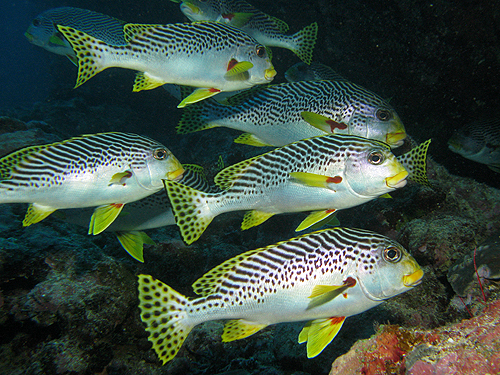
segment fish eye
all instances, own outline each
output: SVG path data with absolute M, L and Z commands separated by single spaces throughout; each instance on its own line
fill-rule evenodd
M 368 162 L 374 165 L 378 165 L 384 162 L 384 155 L 380 152 L 378 151 L 374 151 L 376 152 L 373 152 L 368 155 Z
M 266 53 L 266 48 L 263 46 L 258 46 L 256 49 L 256 53 L 258 57 L 265 57 Z
M 378 111 L 377 109 L 376 116 L 377 118 L 382 121 L 387 121 L 391 119 L 392 117 L 390 110 L 380 109 Z
M 32 26 L 38 27 L 40 24 L 40 20 L 38 19 L 34 19 L 32 23 L 34 25 Z
M 384 259 L 389 262 L 394 263 L 398 262 L 401 258 L 401 254 L 402 256 L 400 249 L 399 249 L 395 247 L 389 247 L 384 250 Z
M 167 156 L 168 155 L 167 150 L 163 149 L 165 148 L 160 148 L 153 151 L 153 157 L 158 160 L 164 160 Z

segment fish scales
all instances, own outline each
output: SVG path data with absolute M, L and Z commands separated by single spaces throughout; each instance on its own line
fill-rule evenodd
M 384 100 L 374 93 L 348 81 L 299 81 L 263 87 L 258 87 L 226 99 L 230 105 L 223 105 L 214 101 L 200 103 L 185 109 L 176 131 L 181 134 L 222 126 L 250 133 L 263 145 L 282 146 L 306 138 L 327 134 L 324 130 L 310 124 L 303 116 L 304 112 L 320 115 L 335 122 L 328 126 L 328 133 L 357 135 L 386 142 L 395 147 L 401 144 L 405 134 L 404 126 L 393 108 Z M 393 140 L 394 135 L 399 135 Z
M 193 284 L 193 289 L 200 297 L 189 300 L 161 282 L 147 275 L 139 275 L 139 293 L 141 317 L 150 333 L 149 339 L 161 360 L 165 363 L 174 357 L 188 333 L 196 325 L 206 321 L 233 318 L 226 324 L 222 338 L 225 342 L 247 337 L 271 324 L 308 320 L 312 320 L 301 333 L 298 343 L 307 342 L 308 357 L 317 356 L 335 336 L 347 316 L 354 315 L 380 304 L 386 299 L 410 289 L 420 282 L 423 272 L 413 258 L 398 243 L 372 232 L 356 229 L 337 228 L 308 234 L 262 248 L 246 252 L 228 260 L 207 273 Z M 327 329 L 303 339 L 310 327 L 327 320 Z M 336 330 L 331 331 L 334 325 L 338 325 Z

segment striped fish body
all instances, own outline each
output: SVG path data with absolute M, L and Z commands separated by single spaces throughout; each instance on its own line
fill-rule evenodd
M 321 137 L 316 137 L 294 143 L 226 168 L 217 174 L 214 181 L 224 192 L 212 194 L 203 193 L 172 181 L 165 181 L 166 186 L 176 219 L 177 224 L 185 241 L 189 244 L 198 239 L 213 218 L 222 213 L 243 210 L 253 210 L 246 214 L 241 229 L 247 229 L 263 222 L 275 214 L 289 212 L 314 211 L 297 230 L 302 230 L 325 218 L 337 210 L 343 209 L 359 205 L 405 185 L 407 172 L 390 151 L 388 146 L 380 142 L 359 137 L 344 135 L 328 135 Z
M 222 338 L 225 342 L 245 338 L 269 325 L 284 322 L 309 321 L 299 336 L 299 343 L 307 342 L 307 357 L 315 357 L 331 342 L 341 327 L 346 317 L 358 314 L 379 304 L 385 300 L 408 290 L 418 284 L 423 276 L 421 268 L 400 244 L 375 233 L 356 229 L 336 228 L 312 233 L 260 249 L 252 250 L 230 259 L 207 273 L 193 284 L 194 292 L 200 296 L 189 300 L 161 282 L 148 275 L 139 275 L 139 295 L 142 320 L 150 333 L 149 339 L 162 362 L 166 363 L 176 355 L 184 340 L 193 327 L 203 322 L 221 319 L 231 319 L 225 326 Z
M 221 126 L 247 132 L 234 141 L 257 146 L 281 146 L 310 137 L 331 133 L 336 134 L 349 134 L 382 141 L 394 147 L 400 146 L 406 136 L 404 127 L 395 110 L 384 100 L 377 95 L 359 86 L 347 81 L 300 81 L 253 89 L 229 98 L 230 107 L 211 101 L 187 107 L 184 111 L 177 129 L 180 134 Z
M 134 91 L 154 88 L 167 83 L 171 83 L 213 90 L 207 93 L 213 95 L 221 91 L 234 91 L 271 81 L 276 73 L 265 48 L 252 38 L 240 30 L 224 24 L 212 22 L 187 24 L 151 25 L 127 24 L 123 27 L 128 44 L 124 46 L 112 46 L 70 27 L 58 26 L 61 32 L 71 44 L 79 60 L 79 70 L 76 88 L 97 73 L 109 67 L 120 67 L 139 71 L 134 87 Z
M 76 63 L 76 56 L 70 44 L 62 35 L 58 30 L 56 25 L 68 26 L 86 33 L 110 45 L 122 45 L 126 44 L 123 27 L 126 22 L 117 19 L 100 13 L 89 10 L 71 7 L 61 7 L 48 10 L 38 15 L 32 22 L 25 34 L 30 42 L 45 49 L 50 52 L 60 55 L 66 56 Z
M 40 220 L 57 209 L 86 207 L 117 204 L 121 207 L 126 203 L 141 199 L 162 189 L 162 178 L 177 178 L 183 171 L 181 164 L 165 146 L 149 138 L 134 134 L 114 132 L 81 136 L 46 145 L 27 147 L 7 155 L 0 160 L 0 177 L 1 203 L 32 203 L 24 223 L 29 225 Z M 35 216 L 28 219 L 29 214 Z
M 454 152 L 470 160 L 486 165 L 494 171 L 500 173 L 500 118 L 494 118 L 490 119 L 484 119 L 472 122 L 454 132 L 448 143 L 449 149 Z
M 317 23 L 313 23 L 295 34 L 291 35 L 284 34 L 288 31 L 288 25 L 284 22 L 274 17 L 268 15 L 242 0 L 186 0 L 181 3 L 181 10 L 187 18 L 193 21 L 214 21 L 221 22 L 232 25 L 241 29 L 263 44 L 270 47 L 279 47 L 291 50 L 302 60 L 308 64 L 312 62 L 313 51 L 317 36 L 318 27 Z

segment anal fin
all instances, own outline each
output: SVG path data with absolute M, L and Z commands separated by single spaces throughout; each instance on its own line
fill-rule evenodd
M 29 205 L 29 206 L 22 224 L 26 227 L 39 222 L 44 219 L 56 210 L 50 207 L 39 205 L 34 203 Z
M 272 216 L 275 214 L 273 213 L 260 211 L 256 210 L 252 210 L 252 211 L 247 212 L 244 217 L 243 220 L 241 227 L 242 230 L 246 230 L 253 227 L 261 224 L 267 220 Z
M 314 211 L 303 220 L 296 229 L 297 232 L 300 231 L 304 230 L 310 227 L 319 222 L 323 221 L 331 215 L 336 212 L 336 209 L 327 209 L 329 210 Z
M 267 326 L 267 324 L 263 324 L 251 322 L 247 321 L 243 319 L 237 320 L 230 320 L 225 324 L 222 336 L 222 342 L 230 342 L 236 340 L 242 339 L 248 337 L 261 330 Z
M 254 134 L 248 133 L 244 133 L 237 137 L 234 141 L 235 143 L 244 144 L 252 146 L 260 147 L 273 146 L 262 141 L 256 136 Z
M 133 87 L 133 92 L 138 92 L 144 90 L 151 90 L 168 83 L 163 80 L 152 76 L 145 72 L 138 72 L 136 75 Z
M 308 358 L 313 358 L 320 354 L 329 343 L 333 340 L 340 330 L 345 320 L 345 317 L 333 317 L 326 319 L 317 319 L 307 323 L 300 333 L 299 335 L 298 342 L 301 343 L 307 342 L 307 354 Z

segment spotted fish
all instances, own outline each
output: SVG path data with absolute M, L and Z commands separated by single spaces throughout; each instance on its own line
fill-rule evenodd
M 456 131 L 450 139 L 448 143 L 450 150 L 470 160 L 486 165 L 495 172 L 500 173 L 500 117 L 486 120 L 479 120 L 468 124 Z
M 406 136 L 405 128 L 396 112 L 387 102 L 377 95 L 349 81 L 301 81 L 256 88 L 227 99 L 231 105 L 223 105 L 214 101 L 207 101 L 185 109 L 177 128 L 178 133 L 182 134 L 222 126 L 246 132 L 237 138 L 234 142 L 258 146 L 280 146 L 311 137 L 328 134 L 350 134 L 383 141 L 393 147 L 402 145 Z
M 313 51 L 317 36 L 318 26 L 315 22 L 293 35 L 289 35 L 285 34 L 289 28 L 285 22 L 264 13 L 245 1 L 241 0 L 185 0 L 181 2 L 181 11 L 192 21 L 216 21 L 225 23 L 240 28 L 265 46 L 286 48 L 292 51 L 302 60 L 309 65 L 312 61 Z
M 325 219 L 338 210 L 354 207 L 405 186 L 408 172 L 391 152 L 389 146 L 381 142 L 359 137 L 346 135 L 328 135 L 321 137 L 314 137 L 285 146 L 225 168 L 215 176 L 215 182 L 224 192 L 212 194 L 201 192 L 173 181 L 164 181 L 181 234 L 185 242 L 189 244 L 197 240 L 216 216 L 226 212 L 250 210 L 245 216 L 241 228 L 245 230 L 262 223 L 275 214 L 293 212 L 314 211 L 298 226 L 297 231 L 303 230 Z M 414 167 L 419 166 L 425 171 L 426 148 L 419 147 L 410 151 L 414 157 L 408 157 Z
M 167 83 L 172 83 L 199 88 L 180 103 L 179 107 L 213 96 L 222 91 L 233 91 L 251 87 L 255 85 L 270 82 L 276 74 L 265 47 L 237 28 L 217 22 L 199 22 L 201 23 L 157 25 L 127 24 L 123 26 L 127 44 L 123 46 L 112 46 L 88 34 L 70 27 L 58 25 L 59 30 L 72 46 L 78 58 L 78 78 L 76 88 L 104 69 L 112 67 L 120 67 L 139 71 L 134 84 L 133 91 L 150 90 Z
M 68 26 L 86 33 L 108 44 L 115 45 L 125 45 L 126 43 L 123 26 L 127 23 L 117 19 L 100 13 L 89 10 L 71 7 L 61 7 L 48 10 L 38 15 L 32 22 L 25 33 L 26 38 L 32 43 L 43 48 L 48 51 L 56 54 L 66 56 L 77 66 L 77 58 L 70 44 L 59 31 L 56 25 Z
M 174 358 L 189 333 L 197 325 L 210 320 L 229 319 L 224 328 L 221 341 L 228 342 L 245 338 L 272 324 L 287 322 L 308 321 L 299 335 L 298 343 L 307 343 L 307 356 L 311 358 L 319 355 L 338 333 L 347 317 L 358 314 L 378 305 L 392 297 L 409 290 L 420 283 L 423 276 L 423 270 L 401 245 L 390 239 L 372 232 L 356 229 L 336 228 L 309 234 L 262 248 L 249 251 L 228 260 L 207 273 L 193 284 L 193 288 L 198 297 L 189 299 L 150 275 L 139 275 L 139 296 L 142 321 L 146 324 L 154 350 L 164 364 Z
M 144 232 L 144 230 L 162 227 L 171 225 L 175 225 L 175 219 L 167 195 L 163 189 L 158 192 L 148 196 L 140 200 L 129 203 L 124 207 L 116 219 L 110 225 L 105 232 L 114 232 L 122 247 L 135 259 L 144 263 L 143 250 L 143 244 L 155 245 L 154 241 Z M 182 164 L 185 172 L 178 181 L 183 184 L 191 187 L 195 189 L 207 192 L 214 192 L 219 190 L 215 186 L 210 184 L 206 178 L 202 167 L 190 164 Z M 93 208 L 85 208 L 83 209 L 74 209 L 62 210 L 58 217 L 67 222 L 83 226 L 87 226 L 93 212 Z
M 147 137 L 129 133 L 112 132 L 80 136 L 51 144 L 27 147 L 11 153 L 0 159 L 0 203 L 31 203 L 22 225 L 27 226 L 39 222 L 56 210 L 66 208 L 97 207 L 92 216 L 88 233 L 98 234 L 107 228 L 119 214 L 125 204 L 141 199 L 162 189 L 162 179 L 178 179 L 184 171 L 180 163 L 165 146 Z
M 337 81 L 342 80 L 346 80 L 345 78 L 336 72 L 330 67 L 323 64 L 317 62 L 313 62 L 308 65 L 300 61 L 288 69 L 285 73 L 285 77 L 288 82 L 305 81 L 329 80 L 333 80 Z

